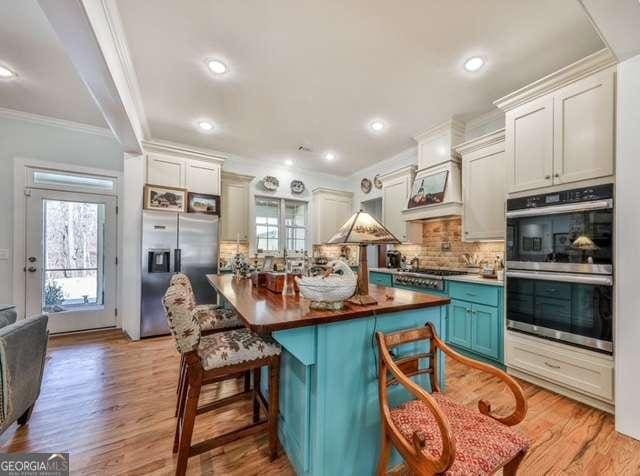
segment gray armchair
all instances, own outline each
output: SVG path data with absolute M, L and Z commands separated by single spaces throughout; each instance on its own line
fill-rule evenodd
M 13 423 L 17 421 L 20 426 L 27 423 L 40 392 L 48 339 L 47 322 L 49 316 L 41 315 L 16 322 L 16 312 L 11 308 L 0 308 L 0 434 Z

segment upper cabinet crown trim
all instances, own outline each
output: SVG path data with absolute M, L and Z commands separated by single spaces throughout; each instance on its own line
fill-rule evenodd
M 498 130 L 470 140 L 459 145 L 454 148 L 455 152 L 461 155 L 465 155 L 476 150 L 480 150 L 495 144 L 504 143 L 505 141 L 505 129 L 503 128 Z
M 231 172 L 226 171 L 222 171 L 221 178 L 226 181 L 251 182 L 256 176 L 242 174 Z
M 420 142 L 446 134 L 453 132 L 463 137 L 465 130 L 465 124 L 462 122 L 455 119 L 451 119 L 449 120 L 434 126 L 414 136 L 414 139 L 418 142 Z
M 614 65 L 616 64 L 616 60 L 610 50 L 606 48 L 596 52 L 538 80 L 493 102 L 495 106 L 506 112 L 534 99 L 561 88 L 571 83 Z
M 216 163 L 223 164 L 225 160 L 221 153 L 210 150 L 197 148 L 187 145 L 164 141 L 157 141 L 143 141 L 142 144 L 145 152 L 153 152 L 163 154 L 161 153 L 177 156 L 202 160 L 207 160 Z
M 397 177 L 408 175 L 415 175 L 417 169 L 417 165 L 409 165 L 380 175 L 379 178 L 384 184 L 384 182 Z
M 336 195 L 341 195 L 350 198 L 354 197 L 352 192 L 334 189 L 329 188 L 325 187 L 317 187 L 312 190 L 312 194 L 314 195 L 322 193 L 324 193 Z

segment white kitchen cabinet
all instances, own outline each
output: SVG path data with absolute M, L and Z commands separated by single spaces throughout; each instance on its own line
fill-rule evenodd
M 313 223 L 312 222 L 313 237 L 313 244 L 322 244 L 329 240 L 348 219 L 353 213 L 353 194 L 349 192 L 334 190 L 326 188 L 317 188 L 312 191 Z
M 415 174 L 415 166 L 408 166 L 380 176 L 383 186 L 383 208 L 382 221 L 386 228 L 397 238 L 402 242 L 410 242 L 417 243 L 422 241 L 422 224 L 407 222 L 402 213 L 407 207 L 413 181 Z
M 171 187 L 182 188 L 186 188 L 186 165 L 187 159 L 173 156 L 149 153 L 147 156 L 147 183 Z
M 503 240 L 505 232 L 505 219 L 504 204 L 506 193 L 505 168 L 505 130 L 501 129 L 460 145 L 455 149 L 462 158 L 463 173 L 462 177 L 463 199 L 463 241 L 490 240 Z
M 609 66 L 611 61 L 606 55 L 601 58 L 590 57 L 551 75 L 495 102 L 505 112 L 507 176 L 507 192 L 514 193 L 612 176 L 614 172 L 615 110 L 615 67 Z M 540 91 L 547 93 L 540 95 Z
M 614 364 L 612 356 L 515 332 L 507 331 L 505 339 L 505 363 L 509 373 L 521 378 L 606 411 L 612 411 L 614 399 Z
M 221 212 L 221 241 L 235 241 L 248 242 L 249 238 L 250 216 L 250 183 L 254 177 L 245 175 L 234 174 L 223 172 L 222 177 Z
M 205 161 L 195 160 L 188 160 L 186 164 L 186 187 L 190 192 L 216 195 L 220 195 L 221 171 L 221 167 L 219 164 Z
M 553 97 L 543 97 L 506 113 L 505 117 L 506 139 L 506 147 L 508 158 L 508 190 L 511 193 L 549 186 L 553 185 L 553 131 L 554 127 L 553 102 Z
M 554 183 L 560 184 L 613 175 L 614 171 L 614 71 L 607 70 L 577 82 L 556 92 L 554 99 L 554 134 L 555 140 L 554 159 Z
M 184 188 L 191 192 L 198 193 L 220 195 L 220 184 L 221 164 L 211 161 L 193 159 L 176 156 L 153 153 L 148 153 L 147 158 L 147 183 L 171 187 Z

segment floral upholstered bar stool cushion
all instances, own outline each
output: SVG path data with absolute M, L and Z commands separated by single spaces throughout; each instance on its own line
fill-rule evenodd
M 188 296 L 185 289 L 180 286 L 170 286 L 166 292 L 162 300 L 165 310 L 170 331 L 175 339 L 178 352 L 185 353 L 196 350 L 200 341 L 201 333 L 200 324 L 195 318 L 189 304 Z
M 247 328 L 234 330 L 226 331 L 202 337 L 198 347 L 198 353 L 201 357 L 203 368 L 208 370 L 260 359 L 280 354 L 281 350 L 278 344 L 268 337 L 261 337 L 254 333 Z
M 179 287 L 185 290 L 187 297 L 187 302 L 193 312 L 195 318 L 199 323 L 202 332 L 206 332 L 237 327 L 242 327 L 243 325 L 234 311 L 222 308 L 218 305 L 212 304 L 208 304 L 196 305 L 195 297 L 191 283 L 188 277 L 182 273 L 177 273 L 171 277 L 170 285 Z

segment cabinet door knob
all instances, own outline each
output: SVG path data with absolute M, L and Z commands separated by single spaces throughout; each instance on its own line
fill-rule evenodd
M 547 179 L 547 180 L 551 178 L 551 175 L 547 175 L 546 174 L 545 179 Z
M 556 173 L 554 176 L 554 177 L 559 178 L 560 176 L 560 174 Z

